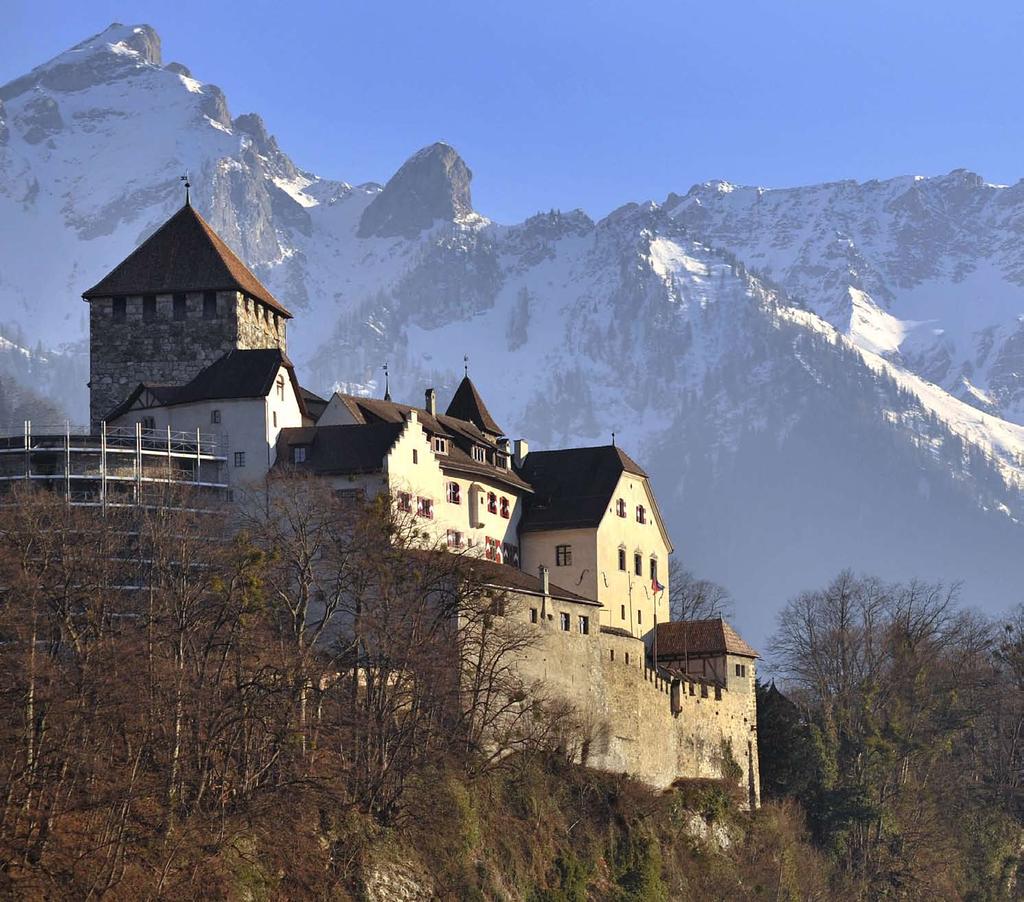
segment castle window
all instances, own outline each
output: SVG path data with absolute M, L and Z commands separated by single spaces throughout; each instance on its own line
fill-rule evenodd
M 626 620 L 626 607 L 624 604 L 620 606 L 620 620 Z
M 397 496 L 397 505 L 399 510 L 405 512 L 411 512 L 412 508 L 412 498 L 411 494 L 404 492 L 399 492 Z
M 506 519 L 510 518 L 510 510 L 509 499 L 503 496 L 500 500 L 500 516 Z
M 447 441 L 445 438 L 435 437 L 433 443 L 434 451 L 439 454 L 446 454 L 448 450 L 447 445 Z
M 642 505 L 637 505 L 636 510 L 636 522 L 642 524 L 646 524 L 647 520 L 646 508 Z
M 215 291 L 207 291 L 203 293 L 203 317 L 206 319 L 213 319 L 217 317 L 217 295 Z
M 560 615 L 560 623 L 562 631 L 571 631 L 571 619 L 569 613 L 561 612 Z
M 155 431 L 155 419 L 151 416 L 144 416 L 141 420 L 141 426 L 144 431 Z
M 238 451 L 234 453 L 234 465 L 236 468 L 241 467 L 245 467 L 246 463 L 246 456 L 244 451 Z
M 623 547 L 618 550 L 618 570 L 625 572 L 627 568 L 626 551 Z
M 461 504 L 461 492 L 459 484 L 454 481 L 452 481 L 447 484 L 446 495 L 448 502 L 454 504 Z
M 433 519 L 434 516 L 433 503 L 432 499 L 421 497 L 417 498 L 417 516 L 423 517 L 427 519 Z
M 418 464 L 418 449 L 412 449 L 412 462 L 414 465 Z
M 629 666 L 630 660 L 630 655 L 627 651 L 625 654 L 625 664 Z
M 210 420 L 211 424 L 221 424 L 221 413 L 220 409 L 214 409 L 211 411 Z
M 124 297 L 114 297 L 112 303 L 112 319 L 116 322 L 122 322 L 126 320 L 127 316 L 127 299 Z
M 638 624 L 642 623 L 642 610 L 637 610 L 637 622 Z
M 187 319 L 187 300 L 185 294 L 179 293 L 173 296 L 173 319 L 176 321 L 183 321 Z
M 307 456 L 307 446 L 297 446 L 292 449 L 292 457 L 294 465 L 306 462 Z
M 641 553 L 634 553 L 634 572 L 636 576 L 643 576 L 643 561 Z
M 610 649 L 610 660 L 613 661 L 615 660 L 615 651 L 614 649 Z
M 460 531 L 452 530 L 447 530 L 447 543 L 450 548 L 462 548 L 464 544 L 464 539 L 463 535 Z
M 472 456 L 474 461 L 481 463 L 486 463 L 486 450 L 480 446 L 474 445 L 472 449 Z
M 278 375 L 276 382 L 276 387 L 278 399 L 283 401 L 285 394 L 285 381 L 283 375 Z
M 567 544 L 556 546 L 556 566 L 572 566 L 572 546 Z
M 735 664 L 735 675 L 738 677 L 746 677 L 746 665 L 740 664 Z
M 496 514 L 498 513 L 497 497 L 495 493 L 492 492 L 487 495 L 487 509 L 489 513 Z
M 578 630 L 581 635 L 589 635 L 589 617 L 580 615 L 578 619 Z
M 616 513 L 618 517 L 625 518 L 626 516 L 627 507 L 625 499 L 619 498 L 616 502 Z
M 273 428 L 276 428 L 278 424 L 278 420 L 277 411 L 272 411 L 272 424 Z
M 151 322 L 156 320 L 157 316 L 156 295 L 147 295 L 143 297 L 143 322 Z
M 658 579 L 658 561 L 653 557 L 650 561 L 650 576 L 652 583 L 652 587 Z
M 538 608 L 530 608 L 530 622 L 534 624 L 538 623 Z

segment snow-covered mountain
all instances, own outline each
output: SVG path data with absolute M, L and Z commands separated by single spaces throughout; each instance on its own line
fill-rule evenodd
M 493 223 L 473 209 L 470 170 L 452 147 L 437 143 L 418 152 L 385 184 L 350 185 L 304 171 L 283 152 L 255 113 L 232 117 L 224 94 L 175 63 L 163 65 L 157 34 L 145 26 L 113 26 L 0 89 L 0 227 L 0 332 L 27 346 L 42 342 L 37 359 L 61 362 L 63 398 L 80 418 L 84 411 L 86 310 L 79 296 L 182 203 L 181 173 L 190 171 L 195 204 L 297 317 L 289 331 L 290 352 L 311 388 L 380 392 L 381 365 L 388 361 L 394 395 L 415 401 L 430 384 L 444 397 L 461 375 L 463 354 L 499 423 L 538 446 L 608 442 L 612 433 L 650 468 L 682 559 L 695 570 L 732 588 L 746 631 L 763 638 L 781 600 L 848 565 L 894 577 L 963 579 L 968 597 L 991 608 L 1015 603 L 1023 575 L 1024 433 L 1013 350 L 1022 304 L 1014 278 L 1016 189 L 998 189 L 966 176 L 766 192 L 711 183 L 661 203 L 628 204 L 596 223 L 581 211 L 541 213 L 516 226 Z M 31 377 L 46 390 L 49 362 Z

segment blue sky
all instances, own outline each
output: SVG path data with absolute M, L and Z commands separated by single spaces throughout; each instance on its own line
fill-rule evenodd
M 581 207 L 598 216 L 629 200 L 656 199 L 710 178 L 777 186 L 847 178 L 866 179 L 907 173 L 936 174 L 965 166 L 996 182 L 1011 183 L 1024 176 L 1022 94 L 1024 4 L 1004 2 L 829 0 L 618 2 L 443 0 L 359 3 L 253 2 L 246 3 L 5 0 L 0 35 L 0 83 L 16 76 L 114 21 L 152 24 L 162 36 L 165 61 L 183 61 L 199 79 L 222 86 L 234 114 L 256 110 L 299 166 L 349 181 L 385 180 L 417 148 L 438 139 L 454 144 L 474 171 L 474 206 L 499 221 L 516 221 L 540 209 Z

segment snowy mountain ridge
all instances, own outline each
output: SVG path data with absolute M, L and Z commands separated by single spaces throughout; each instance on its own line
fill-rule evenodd
M 965 580 L 977 603 L 995 607 L 1013 596 L 1024 572 L 1019 552 L 1024 501 L 1024 435 L 1014 354 L 1021 332 L 1023 257 L 1017 251 L 1024 188 L 997 188 L 967 174 L 767 191 L 712 181 L 662 202 L 628 203 L 596 222 L 581 211 L 541 213 L 513 225 L 495 223 L 472 207 L 471 170 L 451 146 L 436 143 L 415 153 L 384 186 L 324 178 L 295 165 L 254 112 L 232 117 L 224 94 L 179 63 L 162 64 L 159 37 L 147 26 L 113 26 L 0 89 L 0 223 L 10 237 L 0 250 L 0 332 L 26 348 L 38 342 L 61 352 L 16 377 L 60 394 L 74 415 L 84 409 L 86 309 L 79 296 L 181 205 L 181 173 L 191 172 L 193 203 L 297 317 L 289 327 L 289 351 L 310 388 L 379 392 L 382 363 L 389 362 L 394 396 L 416 402 L 429 384 L 444 398 L 460 377 L 463 354 L 499 423 L 538 446 L 606 443 L 613 432 L 652 473 L 680 554 L 689 566 L 732 587 L 755 637 L 785 596 L 851 566 L 895 577 L 915 575 Z

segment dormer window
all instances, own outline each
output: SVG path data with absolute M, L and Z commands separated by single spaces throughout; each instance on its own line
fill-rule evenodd
M 486 463 L 486 450 L 483 446 L 474 445 L 472 449 L 472 456 L 474 461 L 481 463 Z
M 502 496 L 499 505 L 500 516 L 506 519 L 510 519 L 510 509 L 509 498 Z
M 440 437 L 435 437 L 433 440 L 433 444 L 434 452 L 438 454 L 448 454 L 448 443 L 447 439 Z
M 306 462 L 307 458 L 307 446 L 297 446 L 292 449 L 292 462 L 295 464 L 300 464 Z
M 502 469 L 508 469 L 509 461 L 508 455 L 504 453 L 499 452 L 495 454 L 495 465 Z
M 646 508 L 642 505 L 637 505 L 636 510 L 636 522 L 640 524 L 647 524 L 647 515 Z
M 495 493 L 492 492 L 487 494 L 487 509 L 490 514 L 498 514 L 498 508 L 497 497 Z
M 616 502 L 616 515 L 624 519 L 627 515 L 627 507 L 625 499 L 619 498 Z
M 452 481 L 447 484 L 446 492 L 447 502 L 454 504 L 461 504 L 461 492 L 459 484 L 456 481 Z

